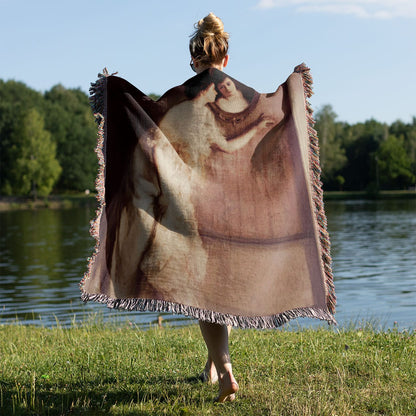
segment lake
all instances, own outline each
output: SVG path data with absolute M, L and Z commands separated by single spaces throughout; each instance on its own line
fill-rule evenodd
M 41 209 L 37 210 L 0 212 L 0 324 L 18 323 L 52 326 L 56 325 L 69 326 L 75 322 L 81 323 L 96 313 L 100 319 L 134 323 L 141 327 L 147 327 L 157 321 L 158 313 L 148 313 L 113 311 L 100 304 L 81 302 L 79 296 L 79 283 L 86 269 L 87 259 L 93 252 L 94 241 L 89 235 L 89 222 L 94 215 L 95 203 L 77 208 L 54 210 Z M 340 326 L 359 325 L 368 320 L 381 329 L 395 328 L 416 330 L 416 200 L 373 200 L 327 201 L 326 206 L 328 228 L 331 238 L 334 275 L 338 303 L 336 317 Z M 195 321 L 177 315 L 163 314 L 164 320 L 173 326 L 188 324 Z M 317 325 L 313 319 L 299 319 L 291 322 L 290 326 L 302 326 Z

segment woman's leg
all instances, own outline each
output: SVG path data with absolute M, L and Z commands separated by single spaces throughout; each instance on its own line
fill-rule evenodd
M 204 369 L 200 375 L 199 377 L 203 382 L 207 382 L 213 384 L 215 384 L 218 380 L 218 375 L 215 366 L 214 362 L 213 362 L 211 357 L 208 352 L 208 357 Z
M 217 371 L 219 386 L 219 395 L 216 400 L 221 402 L 235 399 L 234 393 L 238 390 L 238 385 L 233 375 L 229 352 L 228 343 L 229 328 L 225 325 L 215 324 L 202 321 L 199 321 L 201 332 L 207 346 L 208 352 L 208 366 L 210 358 L 213 362 Z
M 208 357 L 203 371 L 200 376 L 200 378 L 202 381 L 214 384 L 218 381 L 218 376 L 216 368 L 214 363 L 208 351 Z M 232 326 L 227 326 L 228 337 L 229 336 L 231 331 Z

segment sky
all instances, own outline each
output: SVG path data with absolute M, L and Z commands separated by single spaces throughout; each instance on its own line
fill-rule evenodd
M 162 94 L 171 87 L 181 84 L 193 75 L 189 65 L 189 37 L 193 32 L 195 22 L 211 12 L 222 18 L 226 31 L 230 33 L 229 63 L 224 72 L 261 92 L 272 92 L 286 80 L 297 64 L 304 62 L 310 67 L 314 82 L 314 95 L 310 100 L 315 111 L 329 103 L 338 116 L 338 120 L 353 124 L 373 118 L 381 122 L 390 123 L 399 119 L 407 123 L 416 117 L 416 0 L 105 0 L 0 0 L 0 79 L 21 81 L 39 91 L 45 91 L 59 83 L 68 88 L 79 88 L 87 92 L 90 84 L 104 67 L 126 79 L 144 92 Z

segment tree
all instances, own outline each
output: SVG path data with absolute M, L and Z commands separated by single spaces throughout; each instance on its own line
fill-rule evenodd
M 12 177 L 11 173 L 13 168 L 14 158 L 12 154 L 13 150 L 12 134 L 15 129 L 17 121 L 20 115 L 20 109 L 15 108 L 18 107 L 8 102 L 0 102 L 0 194 L 11 195 L 12 193 Z
M 13 181 L 12 185 L 14 194 L 31 194 L 35 199 L 38 195 L 43 196 L 47 196 L 51 191 L 62 170 L 56 158 L 56 145 L 52 142 L 50 133 L 44 129 L 44 122 L 43 118 L 36 109 L 31 109 L 22 117 L 18 126 L 13 133 L 13 144 L 12 148 L 15 159 L 12 172 L 13 174 Z
M 150 93 L 149 92 L 148 97 L 155 101 L 157 101 L 161 96 L 158 94 L 154 93 Z
M 403 146 L 405 149 L 407 154 L 412 161 L 412 174 L 416 177 L 416 117 L 413 117 L 412 122 L 408 124 L 406 124 L 399 120 L 393 123 L 392 124 L 389 129 L 389 133 L 399 138 L 400 136 L 403 140 Z
M 44 94 L 30 88 L 21 82 L 0 80 L 0 194 L 12 195 L 20 193 L 47 194 L 53 189 L 61 191 L 82 191 L 93 188 L 98 166 L 95 153 L 97 133 L 87 94 L 79 89 L 68 89 L 58 84 Z M 320 142 L 320 156 L 324 189 L 339 189 L 352 190 L 402 188 L 410 185 L 416 176 L 416 116 L 409 124 L 399 120 L 389 125 L 370 120 L 352 125 L 337 120 L 337 115 L 330 105 L 324 105 L 316 114 L 316 128 Z M 159 96 L 150 92 L 149 97 L 156 101 Z
M 377 190 L 378 187 L 377 178 L 376 153 L 382 141 L 386 139 L 388 134 L 388 126 L 373 119 L 365 122 L 356 124 L 350 127 L 346 133 L 345 138 L 346 155 L 349 161 L 342 172 L 342 176 L 346 179 L 345 185 L 345 189 L 352 190 Z
M 402 189 L 407 187 L 415 181 L 415 177 L 412 172 L 412 160 L 406 151 L 403 138 L 398 138 L 392 135 L 391 135 L 383 142 L 382 142 L 376 154 L 380 179 L 380 183 L 384 188 L 391 189 L 397 188 Z
M 45 121 L 46 128 L 51 132 L 53 139 L 57 145 L 57 157 L 62 169 L 62 174 L 56 187 L 61 190 L 73 190 L 80 191 L 93 188 L 97 170 L 97 159 L 94 150 L 96 145 L 97 131 L 92 112 L 89 105 L 88 96 L 79 89 L 67 89 L 60 85 L 56 85 L 49 91 L 45 93 L 45 104 L 46 108 Z
M 335 113 L 330 105 L 324 105 L 316 114 L 316 120 L 315 129 L 317 130 L 320 143 L 320 161 L 322 169 L 322 179 L 325 185 L 330 187 L 335 185 L 339 186 L 339 182 L 336 178 L 340 176 L 339 173 L 344 166 L 346 165 L 347 161 L 345 154 L 345 150 L 342 146 L 342 135 L 344 128 L 343 123 L 336 122 L 337 114 Z
M 12 80 L 5 82 L 0 79 L 0 194 L 12 195 L 13 191 L 13 185 L 14 182 L 13 171 L 15 167 L 16 153 L 15 155 L 16 147 L 14 132 L 19 126 L 20 121 L 26 112 L 31 108 L 35 108 L 42 113 L 43 103 L 43 99 L 42 94 L 33 90 L 21 82 L 17 82 Z

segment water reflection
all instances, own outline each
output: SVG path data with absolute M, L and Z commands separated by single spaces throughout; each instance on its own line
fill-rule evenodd
M 0 323 L 20 321 L 31 324 L 55 325 L 57 320 L 63 326 L 70 325 L 73 320 L 81 321 L 87 319 L 90 314 L 100 312 L 105 319 L 130 319 L 144 326 L 157 321 L 157 313 L 130 313 L 122 311 L 110 311 L 102 305 L 92 303 L 84 304 L 80 301 L 79 283 L 86 269 L 87 259 L 93 252 L 94 240 L 89 235 L 89 222 L 94 215 L 95 203 L 90 206 L 63 210 L 16 211 L 0 212 L 0 274 L 1 278 L 0 293 Z M 185 318 L 167 314 L 166 319 L 175 325 L 184 323 Z
M 153 313 L 135 313 L 109 310 L 102 305 L 91 303 L 84 305 L 79 299 L 79 282 L 86 268 L 86 258 L 92 254 L 94 242 L 88 232 L 90 219 L 94 216 L 93 205 L 63 210 L 16 211 L 0 212 L 0 274 L 1 278 L 0 293 L 0 324 L 17 320 L 27 323 L 54 325 L 56 319 L 63 325 L 69 325 L 72 320 L 83 320 L 89 313 L 100 311 L 106 319 L 118 318 L 133 320 L 144 326 L 157 320 L 157 315 Z M 392 327 L 395 320 L 399 323 L 399 327 L 416 328 L 416 200 L 387 200 L 383 201 L 331 201 L 326 203 L 328 226 L 332 241 L 333 263 L 338 301 L 337 320 L 342 325 L 362 319 L 378 320 L 384 327 Z M 175 326 L 189 322 L 186 318 L 168 314 L 164 318 Z M 310 324 L 313 320 L 298 320 L 303 324 Z

